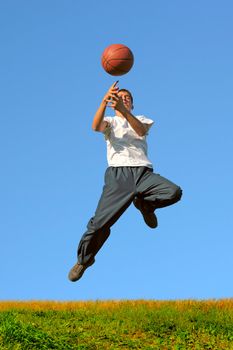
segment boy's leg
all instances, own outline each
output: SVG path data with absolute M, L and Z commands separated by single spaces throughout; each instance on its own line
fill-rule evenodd
M 134 197 L 134 183 L 132 174 L 127 167 L 117 168 L 111 167 L 107 169 L 105 176 L 105 184 L 102 195 L 98 204 L 94 217 L 91 218 L 87 226 L 87 230 L 81 238 L 78 248 L 78 263 L 85 265 L 91 263 L 94 259 L 95 256 L 102 246 L 110 234 L 110 228 L 118 219 L 129 206 L 132 202 Z
M 146 211 L 153 212 L 156 208 L 160 208 L 168 206 L 173 204 L 180 200 L 181 196 L 182 196 L 182 192 L 181 188 L 172 182 L 158 174 L 154 174 L 152 170 L 148 169 L 144 174 L 137 186 L 137 198 L 141 199 L 143 203 L 143 207 L 144 207 Z

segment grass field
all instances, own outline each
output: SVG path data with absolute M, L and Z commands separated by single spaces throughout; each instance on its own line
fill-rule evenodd
M 170 350 L 191 349 L 202 350 L 206 349 L 217 350 L 233 350 L 233 299 L 198 301 L 193 300 L 181 301 L 146 301 L 142 300 L 132 301 L 62 302 L 44 302 L 40 301 L 24 302 L 0 302 L 0 349 L 18 350 L 23 349 L 27 350 L 40 349 L 76 349 L 84 350 L 125 349 Z

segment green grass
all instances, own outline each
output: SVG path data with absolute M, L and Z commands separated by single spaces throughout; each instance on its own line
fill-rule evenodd
M 168 302 L 152 301 L 71 302 L 67 303 L 47 302 L 4 302 L 0 303 L 0 349 L 18 350 L 23 349 L 27 350 L 40 349 L 76 349 L 81 350 L 128 349 L 185 350 L 189 349 L 202 350 L 206 349 L 215 350 L 233 350 L 233 299 L 215 301 L 172 301 Z

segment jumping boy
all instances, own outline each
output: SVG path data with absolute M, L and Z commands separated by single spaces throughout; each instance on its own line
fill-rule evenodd
M 123 89 L 119 89 L 116 81 L 110 88 L 104 97 L 93 119 L 92 127 L 94 131 L 102 132 L 105 136 L 107 147 L 107 153 L 108 167 L 105 173 L 105 183 L 102 195 L 99 201 L 95 214 L 88 223 L 87 230 L 83 235 L 78 246 L 78 261 L 69 272 L 69 279 L 74 282 L 81 278 L 85 270 L 95 262 L 95 256 L 109 236 L 111 227 L 119 218 L 132 202 L 141 213 L 146 224 L 151 228 L 156 228 L 158 224 L 154 209 L 165 207 L 175 203 L 180 200 L 182 193 L 181 188 L 165 178 L 157 174 L 153 173 L 153 166 L 147 156 L 147 147 L 146 136 L 154 121 L 143 116 L 135 116 L 132 114 L 133 104 L 133 97 L 130 91 Z M 105 117 L 106 106 L 111 106 L 115 112 L 115 117 Z

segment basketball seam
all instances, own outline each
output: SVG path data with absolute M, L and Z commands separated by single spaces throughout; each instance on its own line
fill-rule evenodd
M 132 55 L 133 58 L 133 55 L 130 49 L 126 47 L 120 47 L 122 48 L 118 48 L 114 50 L 114 53 L 109 57 L 108 55 L 108 60 L 112 59 L 111 58 L 111 56 L 113 56 L 117 50 L 118 51 L 124 49 L 128 49 Z
M 103 56 L 102 59 L 102 64 L 105 70 L 106 69 L 107 69 L 108 62 L 106 58 Z
M 113 71 L 126 73 L 129 71 L 127 70 L 123 70 L 115 67 L 110 64 L 108 60 L 107 64 L 112 67 Z
M 125 61 L 132 61 L 132 59 L 122 58 L 111 58 L 113 59 L 109 59 L 107 62 L 111 61 L 112 60 Z

